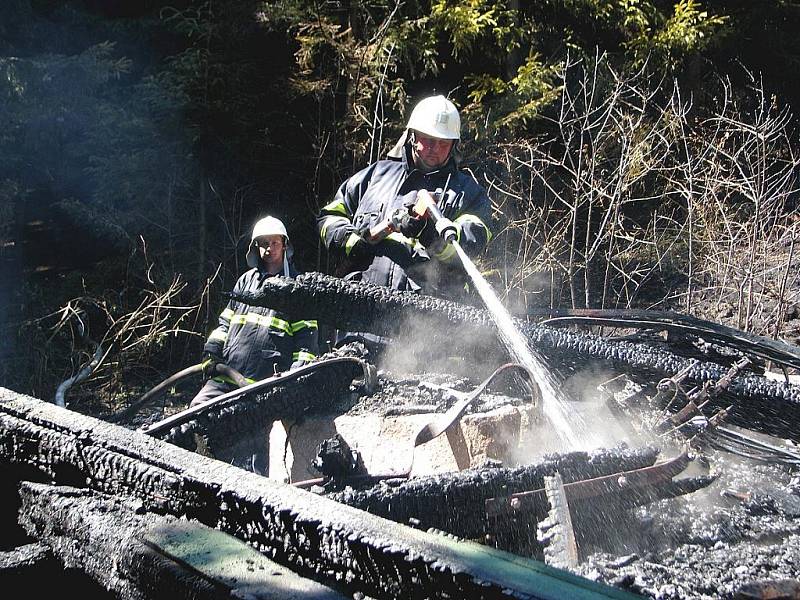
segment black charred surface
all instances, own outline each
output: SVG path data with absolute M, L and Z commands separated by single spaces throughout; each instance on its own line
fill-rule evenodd
M 23 573 L 30 570 L 37 569 L 54 561 L 53 554 L 48 547 L 35 541 L 34 543 L 18 547 L 8 552 L 0 552 L 0 572 L 4 576 L 10 573 Z
M 30 543 L 8 552 L 0 552 L 0 585 L 7 595 L 23 595 L 28 598 L 77 597 L 86 600 L 111 600 L 118 597 L 99 585 L 80 568 L 66 568 L 47 545 L 40 543 Z
M 422 528 L 433 528 L 466 538 L 482 538 L 490 532 L 484 504 L 487 499 L 544 488 L 544 477 L 560 473 L 564 483 L 607 475 L 618 472 L 653 466 L 658 455 L 656 448 L 629 449 L 619 448 L 585 452 L 577 452 L 547 457 L 538 464 L 515 468 L 486 468 L 414 478 L 394 485 L 383 483 L 365 490 L 348 490 L 329 496 L 335 500 L 402 523 L 415 519 Z M 533 539 L 535 539 L 535 517 L 543 518 L 548 510 L 545 506 L 543 514 L 533 515 Z M 530 532 L 525 531 L 526 541 Z
M 241 301 L 293 313 L 301 308 L 304 315 L 313 314 L 319 321 L 340 327 L 386 335 L 397 335 L 412 322 L 421 324 L 414 332 L 429 334 L 429 344 L 442 342 L 451 347 L 464 343 L 468 345 L 476 340 L 494 340 L 496 336 L 491 318 L 487 311 L 431 297 L 348 281 L 317 273 L 305 273 L 296 279 L 270 278 L 258 294 L 239 297 Z M 516 320 L 516 325 L 551 365 L 558 368 L 583 366 L 594 360 L 648 381 L 675 374 L 688 367 L 687 383 L 698 385 L 719 380 L 726 374 L 727 368 L 712 362 L 695 362 L 654 344 L 610 340 L 591 334 L 563 330 Z M 712 401 L 708 410 L 735 405 L 729 417 L 731 422 L 780 437 L 800 440 L 796 423 L 800 421 L 800 387 L 751 374 L 742 374 L 735 378 L 724 395 Z
M 10 551 L 0 553 L 0 581 L 4 582 L 11 578 L 27 579 L 31 577 L 37 572 L 51 572 L 57 570 L 60 565 L 48 547 L 49 546 L 36 542 L 20 546 Z
M 31 535 L 45 541 L 65 566 L 84 572 L 105 589 L 113 592 L 113 597 L 128 600 L 151 598 L 192 598 L 196 600 L 236 597 L 281 599 L 297 598 L 297 591 L 303 591 L 316 598 L 333 600 L 345 597 L 330 589 L 302 578 L 266 559 L 244 544 L 195 522 L 147 513 L 137 514 L 137 507 L 117 498 L 90 491 L 67 487 L 25 483 L 19 488 L 24 508 L 20 520 Z M 215 549 L 214 541 L 225 546 Z
M 455 342 L 452 326 L 465 327 L 465 332 L 483 334 L 486 340 L 494 337 L 491 316 L 484 310 L 410 292 L 397 292 L 384 287 L 349 281 L 315 272 L 300 274 L 296 279 L 278 277 L 270 278 L 258 293 L 234 296 L 240 301 L 257 306 L 267 306 L 299 317 L 300 313 L 314 315 L 317 320 L 333 325 L 390 336 L 398 333 L 411 322 L 421 323 L 435 341 Z
M 296 419 L 309 409 L 321 408 L 348 391 L 353 380 L 362 374 L 362 370 L 356 363 L 339 363 L 322 367 L 318 370 L 263 392 L 246 395 L 213 408 L 184 423 L 169 430 L 158 437 L 190 451 L 196 448 L 196 435 L 203 435 L 212 448 L 226 448 L 234 446 L 237 440 L 257 434 L 263 434 L 265 426 L 274 421 L 284 419 Z M 340 356 L 335 354 L 329 354 L 325 357 Z
M 125 510 L 119 501 L 106 497 L 103 501 L 95 492 L 67 487 L 57 487 L 24 483 L 20 489 L 23 506 L 19 519 L 30 535 L 45 542 L 66 568 L 84 572 L 104 589 L 114 593 L 108 595 L 126 600 L 137 600 L 149 597 L 128 576 L 126 566 L 132 562 L 135 555 L 144 555 L 146 548 L 133 537 L 149 524 L 157 522 L 160 517 L 151 514 L 138 516 L 131 510 Z
M 17 521 L 17 516 L 20 506 L 18 491 L 19 483 L 24 480 L 33 481 L 46 481 L 45 477 L 35 469 L 9 465 L 3 469 L 2 478 L 0 478 L 0 531 L 4 532 L 0 539 L 0 552 L 14 550 L 18 547 L 24 547 L 34 541 L 25 532 L 19 525 Z
M 59 475 L 82 473 L 85 488 L 139 501 L 141 511 L 193 518 L 210 527 L 229 533 L 299 574 L 330 582 L 344 582 L 350 589 L 377 598 L 414 597 L 535 598 L 541 586 L 563 590 L 561 597 L 575 597 L 576 592 L 622 597 L 622 593 L 531 562 L 529 567 L 505 554 L 478 547 L 466 553 L 461 545 L 438 536 L 419 532 L 353 508 L 244 471 L 132 431 L 0 388 L 0 465 L 29 465 L 60 484 Z M 504 569 L 496 569 L 496 560 L 502 561 Z

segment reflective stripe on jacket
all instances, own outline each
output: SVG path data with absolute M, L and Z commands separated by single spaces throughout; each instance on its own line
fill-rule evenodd
M 313 320 L 288 321 L 282 313 L 265 307 L 252 306 L 231 300 L 220 315 L 218 327 L 210 334 L 203 350 L 224 358 L 224 362 L 241 373 L 246 378 L 255 381 L 289 369 L 293 363 L 313 361 L 318 351 L 317 332 L 317 322 Z M 257 291 L 265 279 L 272 276 L 255 267 L 244 273 L 237 281 L 233 291 L 238 294 Z M 292 269 L 289 274 L 293 277 L 298 274 Z
M 483 250 L 490 239 L 491 203 L 484 189 L 469 175 L 459 170 L 452 158 L 442 169 L 426 174 L 411 166 L 410 151 L 407 146 L 402 160 L 392 159 L 380 160 L 355 174 L 342 184 L 333 200 L 322 209 L 318 219 L 318 227 L 325 246 L 330 250 L 337 250 L 349 256 L 356 238 L 353 234 L 375 225 L 393 214 L 395 210 L 414 204 L 418 190 L 423 189 L 434 192 L 447 186 L 440 204 L 441 212 L 460 226 L 459 243 L 469 255 L 474 256 Z M 361 276 L 364 281 L 397 289 L 420 289 L 410 281 L 406 272 L 391 257 L 392 251 L 373 258 Z M 455 253 L 450 245 L 439 248 L 429 248 L 431 256 L 444 263 L 451 261 Z M 417 243 L 396 233 L 381 244 L 411 244 Z M 452 276 L 451 272 L 438 265 L 441 276 Z

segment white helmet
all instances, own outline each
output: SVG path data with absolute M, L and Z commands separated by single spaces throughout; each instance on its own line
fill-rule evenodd
M 279 235 L 283 236 L 285 241 L 284 262 L 284 275 L 288 277 L 289 273 L 288 259 L 293 253 L 292 249 L 289 243 L 289 237 L 286 229 L 283 223 L 277 218 L 270 216 L 266 216 L 257 221 L 252 230 L 251 241 L 246 256 L 246 261 L 249 267 L 254 268 L 258 266 L 260 258 L 259 248 L 253 243 L 257 238 L 269 235 Z
M 453 103 L 442 95 L 438 95 L 423 99 L 414 108 L 408 121 L 406 128 L 417 131 L 433 138 L 459 140 L 460 136 L 460 117 L 457 109 Z
M 283 223 L 277 218 L 270 216 L 266 216 L 257 221 L 252 231 L 251 242 L 255 240 L 256 238 L 268 235 L 283 235 L 288 242 L 288 233 Z

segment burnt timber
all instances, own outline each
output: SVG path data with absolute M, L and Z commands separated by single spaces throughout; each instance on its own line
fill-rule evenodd
M 480 468 L 457 472 L 414 478 L 391 485 L 383 483 L 364 490 L 347 489 L 328 496 L 338 501 L 399 522 L 415 521 L 420 528 L 440 530 L 467 539 L 489 539 L 497 547 L 527 554 L 539 553 L 536 537 L 536 523 L 546 516 L 548 508 L 543 496 L 536 495 L 533 491 L 544 487 L 546 478 L 559 474 L 569 488 L 583 490 L 596 479 L 618 479 L 622 472 L 636 472 L 652 469 L 660 450 L 652 447 L 633 449 L 624 448 L 600 449 L 590 452 L 575 452 L 549 456 L 536 464 L 512 468 Z M 706 476 L 683 478 L 678 485 L 671 481 L 671 476 L 659 485 L 640 486 L 611 490 L 610 486 L 596 494 L 590 500 L 573 502 L 577 517 L 590 528 L 596 525 L 597 514 L 602 513 L 604 520 L 613 514 L 624 514 L 627 509 L 656 500 L 693 492 L 712 483 L 715 478 Z M 512 499 L 518 492 L 532 498 L 524 510 L 499 515 L 503 511 L 489 509 Z M 677 472 L 684 470 L 687 460 Z
M 128 499 L 109 496 L 88 490 L 24 482 L 20 487 L 22 506 L 20 521 L 30 535 L 46 543 L 67 567 L 90 575 L 93 580 L 122 600 L 144 600 L 151 597 L 192 598 L 196 600 L 231 598 L 290 600 L 305 595 L 324 600 L 344 600 L 345 596 L 322 585 L 301 577 L 268 559 L 246 544 L 228 535 L 193 521 L 148 513 L 137 514 L 137 506 Z
M 31 478 L 46 476 L 51 482 L 130 499 L 138 503 L 138 511 L 187 518 L 241 539 L 269 558 L 303 575 L 351 592 L 360 592 L 376 598 L 412 597 L 527 598 L 630 598 L 623 590 L 606 587 L 528 559 L 523 559 L 494 549 L 408 528 L 399 524 L 224 464 L 141 434 L 0 388 L 0 463 L 19 471 L 30 471 Z
M 364 361 L 352 356 L 347 356 L 348 349 L 324 355 L 320 361 L 303 367 L 308 373 L 295 378 L 291 373 L 287 380 L 262 392 L 232 398 L 223 402 L 211 402 L 196 408 L 187 410 L 176 417 L 186 414 L 189 418 L 164 419 L 161 423 L 169 426 L 149 426 L 144 432 L 189 450 L 197 449 L 197 435 L 203 435 L 211 448 L 228 449 L 236 445 L 237 441 L 261 431 L 271 422 L 283 419 L 298 419 L 305 411 L 315 409 L 334 398 L 346 392 L 355 378 L 368 370 Z
M 291 314 L 301 306 L 305 314 L 314 314 L 319 321 L 338 327 L 390 336 L 397 334 L 415 323 L 415 331 L 428 336 L 427 345 L 445 344 L 449 347 L 460 345 L 467 350 L 474 340 L 494 340 L 496 336 L 491 317 L 486 310 L 409 292 L 399 292 L 358 282 L 351 282 L 318 273 L 306 273 L 293 280 L 277 277 L 266 282 L 259 293 L 236 297 L 241 301 L 255 305 L 271 307 Z M 577 368 L 595 360 L 648 382 L 685 371 L 687 382 L 700 386 L 718 381 L 726 375 L 728 368 L 714 362 L 693 360 L 651 343 L 610 340 L 593 334 L 562 330 L 517 319 L 516 326 L 553 368 Z M 800 418 L 800 387 L 771 380 L 752 372 L 736 376 L 724 392 L 710 402 L 709 411 L 734 405 L 729 415 L 729 422 L 776 436 L 800 441 L 800 434 L 794 425 Z

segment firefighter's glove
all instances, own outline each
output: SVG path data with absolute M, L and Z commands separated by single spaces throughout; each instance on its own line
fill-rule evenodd
M 350 259 L 357 262 L 372 259 L 375 255 L 374 246 L 367 241 L 359 232 L 352 232 L 345 241 L 344 250 L 346 256 Z
M 216 354 L 205 352 L 203 355 L 203 359 L 201 363 L 202 369 L 203 380 L 208 381 L 216 375 L 216 368 L 218 364 L 224 364 L 223 359 Z
M 410 214 L 406 214 L 401 217 L 399 229 L 400 233 L 409 238 L 418 238 L 427 225 L 427 220 L 423 218 L 418 218 Z
M 430 261 L 430 256 L 425 247 L 421 244 L 406 237 L 406 241 L 400 241 L 396 239 L 388 239 L 383 241 L 379 246 L 379 252 L 390 259 L 402 268 L 406 269 L 414 265 Z

